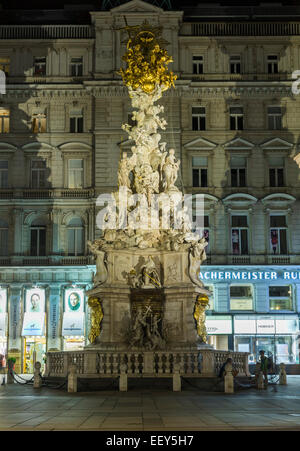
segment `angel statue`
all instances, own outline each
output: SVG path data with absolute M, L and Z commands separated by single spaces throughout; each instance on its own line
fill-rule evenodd
M 179 169 L 180 163 L 180 161 L 175 158 L 175 152 L 174 148 L 169 150 L 169 155 L 165 160 L 162 167 L 163 177 L 163 187 L 165 192 L 169 191 L 170 190 L 179 190 L 175 187 L 175 183 L 177 179 L 177 174 Z

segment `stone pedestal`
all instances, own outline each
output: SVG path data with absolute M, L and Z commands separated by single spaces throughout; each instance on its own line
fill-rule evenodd
M 191 282 L 188 271 L 188 251 L 164 251 L 153 249 L 144 250 L 135 248 L 133 249 L 111 250 L 106 252 L 107 279 L 103 284 L 88 291 L 87 296 L 96 296 L 101 300 L 103 315 L 100 335 L 93 344 L 86 346 L 90 349 L 95 348 L 105 350 L 128 350 L 128 344 L 124 336 L 124 329 L 132 317 L 136 301 L 140 305 L 153 305 L 155 309 L 160 301 L 162 316 L 162 324 L 168 328 L 167 348 L 174 350 L 196 350 L 198 339 L 193 313 L 197 295 L 201 292 L 207 294 L 206 290 L 196 286 Z M 130 272 L 133 268 L 138 279 L 150 254 L 155 264 L 159 280 L 150 284 L 134 287 L 130 281 Z

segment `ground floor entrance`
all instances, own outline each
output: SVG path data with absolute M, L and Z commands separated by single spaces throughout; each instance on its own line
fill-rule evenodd
M 23 359 L 23 373 L 34 373 L 34 365 L 37 361 L 41 363 L 41 372 L 43 372 L 45 363 L 46 349 L 46 337 L 44 336 L 39 337 L 34 336 L 30 337 L 24 337 L 23 348 L 24 352 Z

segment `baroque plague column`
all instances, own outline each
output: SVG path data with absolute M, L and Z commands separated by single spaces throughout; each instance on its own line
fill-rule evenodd
M 205 318 L 205 308 L 208 303 L 208 293 L 199 279 L 200 264 L 206 258 L 205 251 L 206 241 L 192 230 L 187 210 L 183 205 L 184 195 L 175 185 L 181 161 L 176 158 L 174 149 L 167 149 L 167 143 L 162 142 L 158 130 L 166 128 L 167 123 L 160 115 L 164 107 L 155 104 L 162 96 L 164 91 L 174 86 L 175 75 L 166 67 L 172 61 L 163 46 L 167 43 L 161 37 L 162 29 L 144 22 L 141 26 L 126 27 L 128 34 L 127 51 L 123 58 L 127 67 L 119 71 L 128 89 L 134 111 L 135 126 L 126 124 L 122 126 L 134 144 L 131 148 L 131 156 L 124 152 L 119 164 L 118 177 L 119 190 L 106 196 L 103 208 L 98 215 L 97 224 L 102 231 L 102 237 L 88 244 L 96 259 L 97 272 L 94 279 L 94 288 L 88 292 L 92 320 L 89 338 L 91 343 L 87 348 L 107 350 L 186 350 L 195 349 L 206 342 Z

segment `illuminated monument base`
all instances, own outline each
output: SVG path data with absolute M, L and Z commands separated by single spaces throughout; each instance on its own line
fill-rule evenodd
M 111 251 L 107 252 L 107 261 L 108 275 L 105 283 L 87 292 L 90 299 L 97 298 L 101 301 L 103 317 L 101 324 L 101 333 L 88 348 L 94 348 L 114 350 L 137 350 L 196 349 L 202 341 L 197 334 L 197 321 L 195 313 L 195 304 L 201 290 L 191 282 L 188 271 L 188 254 L 184 252 L 164 251 L 152 250 L 150 259 L 148 250 L 128 250 Z M 203 288 L 203 294 L 208 293 Z M 198 320 L 200 328 L 200 318 Z

